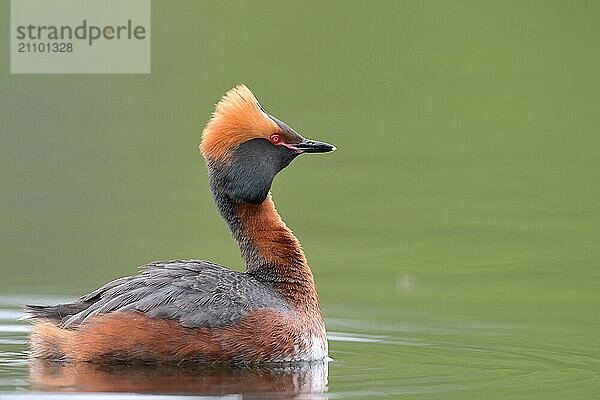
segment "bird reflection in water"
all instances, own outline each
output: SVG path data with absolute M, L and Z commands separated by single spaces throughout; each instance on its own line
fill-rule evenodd
M 239 394 L 253 396 L 264 394 L 271 398 L 314 398 L 309 394 L 314 394 L 320 399 L 327 386 L 328 370 L 327 361 L 314 362 L 238 365 L 230 364 L 180 365 L 122 365 L 117 364 L 107 365 L 88 363 L 63 363 L 39 359 L 30 359 L 30 381 L 34 390 L 43 391 L 86 392 L 126 392 L 172 394 L 191 394 L 214 395 Z

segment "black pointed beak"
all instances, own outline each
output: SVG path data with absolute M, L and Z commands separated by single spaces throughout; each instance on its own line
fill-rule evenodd
M 322 153 L 334 151 L 338 148 L 332 145 L 327 143 L 310 140 L 305 139 L 305 140 L 297 144 L 293 144 L 293 147 L 303 153 Z

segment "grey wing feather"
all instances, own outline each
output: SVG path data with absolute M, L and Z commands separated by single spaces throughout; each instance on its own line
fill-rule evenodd
M 60 321 L 63 328 L 71 328 L 85 323 L 94 316 L 113 312 L 139 311 L 151 317 L 177 320 L 185 327 L 217 327 L 235 323 L 251 311 L 258 309 L 271 308 L 284 313 L 290 313 L 288 305 L 273 288 L 247 274 L 235 271 L 209 262 L 196 260 L 155 262 L 142 267 L 142 274 L 115 280 L 90 293 L 79 298 L 75 303 L 57 306 L 69 314 L 54 318 Z M 28 306 L 28 312 L 35 317 L 51 317 L 50 307 Z

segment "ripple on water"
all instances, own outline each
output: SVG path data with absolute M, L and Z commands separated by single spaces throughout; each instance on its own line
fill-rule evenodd
M 13 309 L 4 309 L 0 308 L 0 321 L 14 321 L 19 320 L 19 319 L 24 317 L 25 315 L 22 311 Z
M 468 393 L 501 393 L 508 388 L 533 392 L 542 385 L 560 390 L 562 386 L 575 385 L 581 380 L 588 381 L 600 376 L 599 364 L 585 351 L 576 351 L 565 347 L 560 343 L 529 341 L 528 337 L 544 337 L 543 328 L 488 324 L 470 320 L 466 323 L 458 319 L 450 321 L 441 318 L 436 321 L 437 326 L 433 330 L 430 324 L 398 325 L 395 331 L 388 325 L 379 330 L 377 322 L 344 320 L 328 320 L 329 329 L 343 328 L 344 332 L 330 330 L 330 344 L 331 356 L 337 361 L 330 368 L 330 391 L 342 395 L 399 395 L 417 393 L 463 392 Z M 371 381 L 370 387 L 377 390 L 365 391 L 364 381 Z M 510 397 L 510 389 L 505 394 Z M 379 331 L 385 334 L 373 334 Z M 373 333 L 362 333 L 367 330 Z

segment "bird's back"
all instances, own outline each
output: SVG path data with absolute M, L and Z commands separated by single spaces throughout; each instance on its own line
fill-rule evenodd
M 290 308 L 273 287 L 256 279 L 249 274 L 236 271 L 210 262 L 197 260 L 177 260 L 173 261 L 155 262 L 140 267 L 143 272 L 138 275 L 121 278 L 110 282 L 96 290 L 79 298 L 76 302 L 54 306 L 27 306 L 26 310 L 31 317 L 49 319 L 55 321 L 64 329 L 73 328 L 85 323 L 95 316 L 115 312 L 140 312 L 150 317 L 178 321 L 183 327 L 194 328 L 208 327 L 215 328 L 236 323 L 251 311 L 268 308 L 283 313 L 290 313 Z

